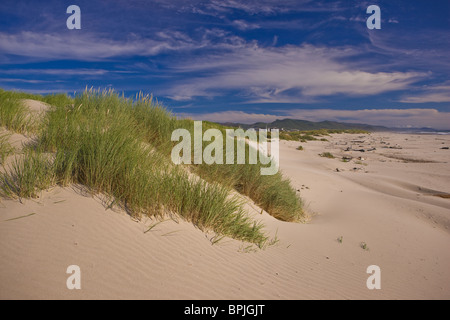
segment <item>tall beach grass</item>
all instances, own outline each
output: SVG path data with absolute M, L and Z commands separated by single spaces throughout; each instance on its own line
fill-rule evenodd
M 9 155 L 13 154 L 14 150 L 14 149 L 9 142 L 9 138 L 10 134 L 3 132 L 3 134 L 0 130 L 0 165 L 3 164 L 3 163 Z
M 31 129 L 33 123 L 31 119 L 28 115 L 29 111 L 21 101 L 12 97 L 12 95 L 5 92 L 0 92 L 0 125 L 6 128 L 11 131 L 21 133 L 25 133 Z
M 37 123 L 36 119 L 30 116 L 29 108 L 27 108 L 23 102 L 24 99 L 30 99 L 44 102 L 50 105 L 66 105 L 72 103 L 72 99 L 64 94 L 47 95 L 47 96 L 36 95 L 22 92 L 6 91 L 0 88 L 0 125 L 11 131 L 24 134 L 31 133 L 36 133 L 39 127 L 39 123 Z
M 285 221 L 300 221 L 304 215 L 302 202 L 291 185 L 289 180 L 283 177 L 281 171 L 273 175 L 261 175 L 261 168 L 265 166 L 260 163 L 249 164 L 250 145 L 245 144 L 245 153 L 246 159 L 245 164 L 237 164 L 236 153 L 234 164 L 226 164 L 226 143 L 224 143 L 222 153 L 224 157 L 223 164 L 193 164 L 189 165 L 193 172 L 202 178 L 210 182 L 219 181 L 224 185 L 229 187 L 250 198 L 270 214 L 278 219 Z M 143 130 L 152 138 L 147 141 L 158 141 L 159 150 L 164 154 L 169 155 L 173 144 L 166 144 L 170 141 L 172 130 L 182 128 L 188 130 L 193 138 L 194 136 L 194 121 L 185 119 L 181 120 L 177 120 L 160 106 L 156 106 L 150 113 L 145 111 L 150 106 L 141 106 L 138 119 L 152 119 L 155 112 L 159 119 L 158 123 L 163 125 L 153 125 L 150 120 L 146 120 Z M 216 129 L 221 131 L 223 137 L 226 137 L 226 129 L 230 128 L 214 123 L 205 121 L 202 123 L 203 131 L 210 129 Z M 191 153 L 191 158 L 193 158 L 194 145 L 192 140 Z M 234 140 L 235 146 L 234 150 L 237 150 L 237 140 Z M 203 143 L 203 151 L 207 144 Z
M 122 98 L 113 93 L 88 92 L 76 97 L 73 105 L 57 106 L 47 113 L 36 148 L 21 156 L 17 157 L 7 174 L 2 175 L 2 194 L 8 197 L 34 197 L 41 190 L 55 184 L 66 185 L 77 183 L 84 185 L 94 193 L 102 193 L 108 195 L 131 215 L 138 217 L 143 215 L 154 216 L 162 216 L 168 214 L 176 214 L 193 223 L 202 230 L 208 230 L 262 246 L 267 242 L 268 238 L 262 230 L 263 226 L 247 216 L 239 199 L 231 196 L 227 188 L 217 183 L 208 183 L 191 175 L 182 168 L 173 165 L 164 154 L 159 152 L 157 147 L 163 142 L 151 145 L 148 133 L 141 129 L 149 123 L 140 123 L 136 113 L 143 111 L 138 108 L 134 109 L 133 101 Z M 158 112 L 151 108 L 150 102 L 140 102 L 148 104 L 148 112 Z
M 0 175 L 0 192 L 2 196 L 12 198 L 36 197 L 40 191 L 54 185 L 82 184 L 94 193 L 102 193 L 110 196 L 112 202 L 120 206 L 133 216 L 163 216 L 169 214 L 176 214 L 193 223 L 203 230 L 211 230 L 219 234 L 263 246 L 270 241 L 264 232 L 262 224 L 250 218 L 244 210 L 241 198 L 230 195 L 231 188 L 250 198 L 276 218 L 287 221 L 299 221 L 303 215 L 301 201 L 287 179 L 281 173 L 271 176 L 261 176 L 260 171 L 261 165 L 217 165 L 198 165 L 176 166 L 171 162 L 170 153 L 174 143 L 170 140 L 173 129 L 182 128 L 192 130 L 194 121 L 178 119 L 151 97 L 140 95 L 135 99 L 127 99 L 111 91 L 100 92 L 91 90 L 78 95 L 73 99 L 63 95 L 50 96 L 38 98 L 24 94 L 0 91 L 0 125 L 17 132 L 26 132 L 31 126 L 37 135 L 36 145 L 17 156 L 6 172 Z M 52 107 L 38 124 L 27 123 L 29 110 L 19 101 L 26 98 L 50 103 Z M 205 122 L 205 128 L 217 128 L 224 131 L 223 126 Z

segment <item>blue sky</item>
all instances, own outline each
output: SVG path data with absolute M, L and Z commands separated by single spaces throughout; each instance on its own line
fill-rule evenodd
M 2 0 L 0 4 L 0 87 L 37 93 L 80 92 L 86 87 L 113 88 L 129 97 L 140 91 L 151 94 L 176 114 L 197 119 L 244 122 L 269 121 L 282 118 L 297 118 L 315 121 L 333 120 L 403 127 L 411 126 L 450 129 L 450 0 L 329 1 L 293 0 L 226 0 L 190 1 L 170 0 L 36 1 Z M 68 30 L 66 8 L 73 3 L 81 8 L 81 30 Z M 377 4 L 381 10 L 381 30 L 369 30 L 366 25 L 368 5 Z

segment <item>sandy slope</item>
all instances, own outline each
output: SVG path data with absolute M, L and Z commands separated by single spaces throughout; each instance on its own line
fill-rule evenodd
M 309 212 L 316 213 L 309 225 L 279 222 L 252 205 L 247 206 L 252 214 L 265 222 L 268 232 L 279 235 L 280 243 L 265 250 L 253 250 L 240 242 L 228 239 L 212 246 L 210 241 L 211 235 L 202 232 L 187 222 L 169 220 L 144 233 L 154 221 L 133 221 L 124 213 L 105 209 L 100 199 L 84 196 L 80 190 L 56 188 L 43 194 L 40 199 L 27 200 L 22 203 L 3 200 L 0 204 L 0 298 L 152 299 L 397 299 L 450 298 L 450 199 L 435 197 L 435 193 L 450 193 L 450 151 L 439 148 L 450 145 L 450 137 L 389 134 L 374 134 L 360 138 L 354 135 L 335 135 L 327 142 L 303 142 L 304 151 L 294 150 L 301 143 L 281 142 L 280 148 L 281 168 L 304 198 Z M 82 289 L 71 291 L 66 288 L 66 267 L 74 264 L 81 267 Z M 373 264 L 380 266 L 382 290 L 368 290 L 366 268 Z M 325 150 L 338 156 L 349 155 L 365 157 L 365 165 L 318 157 Z M 433 161 L 408 163 L 385 155 Z M 360 145 L 366 149 L 377 147 L 372 152 L 344 151 L 348 146 L 358 150 Z M 365 241 L 370 249 L 366 252 L 359 245 Z M 401 144 L 403 149 L 382 148 Z M 343 243 L 336 241 L 342 235 Z M 8 219 L 27 216 L 16 220 Z

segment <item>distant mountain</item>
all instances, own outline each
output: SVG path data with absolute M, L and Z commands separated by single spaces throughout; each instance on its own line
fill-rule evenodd
M 393 129 L 381 126 L 376 126 L 364 124 L 352 123 L 344 123 L 332 121 L 327 121 L 315 122 L 303 120 L 289 119 L 285 119 L 281 120 L 277 120 L 270 123 L 266 123 L 260 122 L 252 124 L 226 123 L 220 123 L 227 126 L 236 127 L 240 127 L 244 129 L 253 128 L 258 128 L 262 129 L 269 128 L 283 129 L 288 131 L 293 130 L 303 131 L 312 130 L 326 129 L 335 130 L 346 130 L 353 129 L 371 131 L 390 131 Z

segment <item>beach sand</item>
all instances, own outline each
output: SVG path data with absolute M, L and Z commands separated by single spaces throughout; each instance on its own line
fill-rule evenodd
M 264 222 L 267 232 L 279 239 L 278 243 L 263 250 L 227 238 L 212 246 L 211 234 L 203 232 L 188 222 L 169 218 L 145 233 L 157 221 L 148 219 L 135 221 L 122 211 L 106 209 L 102 198 L 89 196 L 80 187 L 56 188 L 42 193 L 39 199 L 18 201 L 2 200 L 0 204 L 0 299 L 450 299 L 450 199 L 445 197 L 450 193 L 450 150 L 440 148 L 450 147 L 450 136 L 385 133 L 360 134 L 336 134 L 327 138 L 329 142 L 313 141 L 305 143 L 280 141 L 280 168 L 299 192 L 311 217 L 309 223 L 289 223 L 278 221 L 250 202 L 246 207 L 255 218 Z M 79 265 L 81 272 L 81 290 L 67 290 L 67 267 L 71 265 Z M 381 290 L 369 290 L 365 284 L 369 276 L 366 271 L 371 264 L 381 268 Z M 318 156 L 323 152 L 330 152 L 337 158 L 333 159 Z M 349 162 L 341 162 L 342 156 L 353 157 Z M 304 151 L 295 150 L 300 144 Z M 360 246 L 364 242 L 367 246 L 366 250 Z M 348 149 L 365 151 L 344 151 Z

